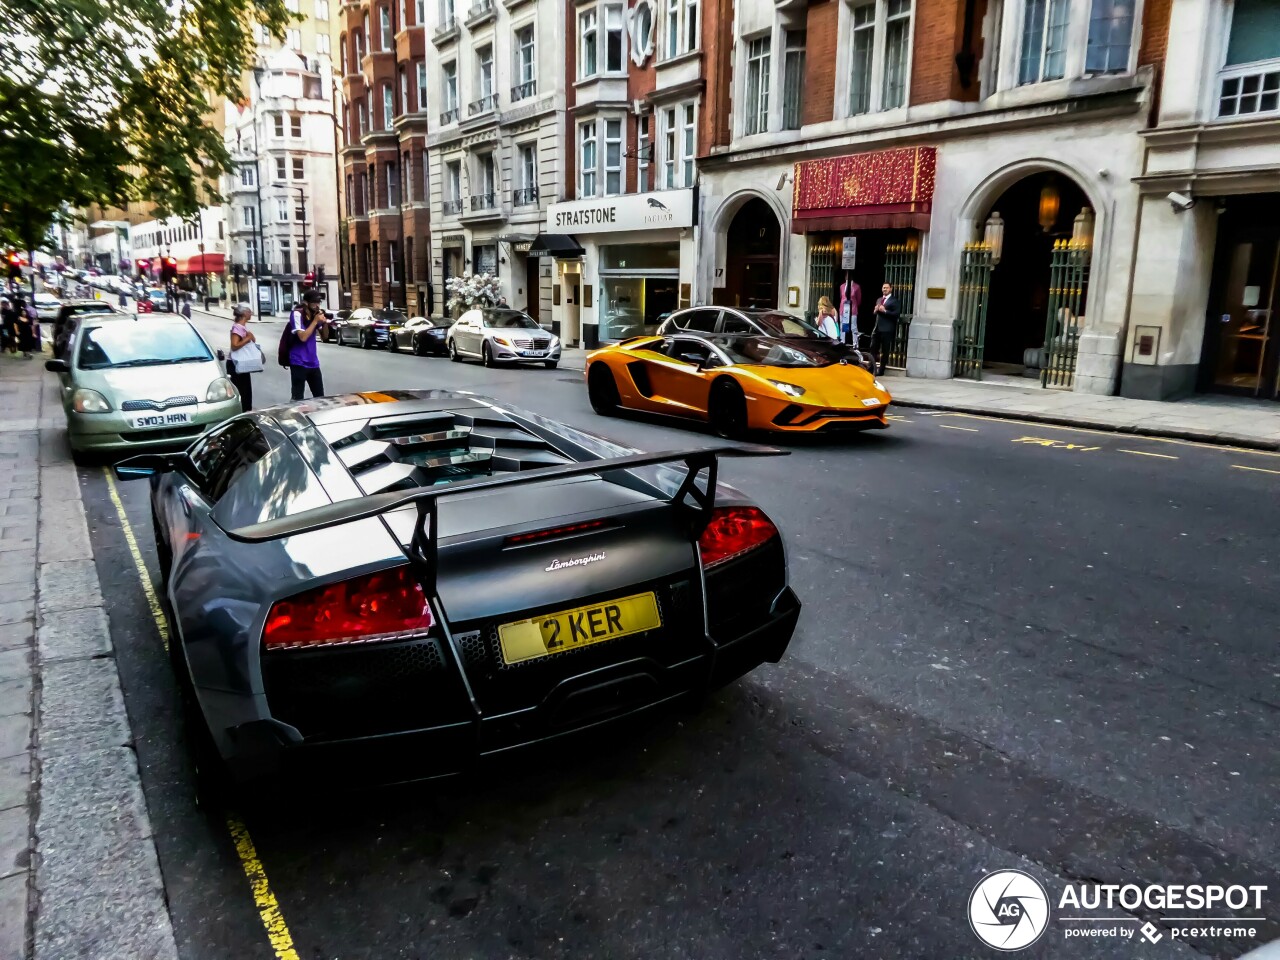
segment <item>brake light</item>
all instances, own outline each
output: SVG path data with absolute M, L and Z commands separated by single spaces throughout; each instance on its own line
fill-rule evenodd
M 547 529 L 534 532 L 511 535 L 504 539 L 504 546 L 522 545 L 534 542 L 574 535 L 605 527 L 606 520 L 599 519 L 576 524 Z
M 776 527 L 760 508 L 737 506 L 714 508 L 711 520 L 699 539 L 699 548 L 704 568 L 709 568 L 740 556 L 763 545 L 779 534 Z
M 269 612 L 263 634 L 264 645 L 270 649 L 302 648 L 334 643 L 359 643 L 393 639 L 423 632 L 433 626 L 433 618 L 424 591 L 405 566 L 313 589 L 276 602 Z

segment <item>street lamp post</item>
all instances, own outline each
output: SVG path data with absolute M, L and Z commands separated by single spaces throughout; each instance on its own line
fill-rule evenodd
M 302 237 L 302 260 L 299 266 L 308 268 L 298 271 L 305 274 L 308 269 L 314 269 L 314 265 L 310 265 L 308 239 L 308 223 L 306 214 L 305 191 L 302 186 L 292 186 L 283 182 L 276 182 L 272 185 L 279 189 L 296 190 L 299 194 L 299 209 L 301 213 Z
M 258 122 L 259 105 L 262 98 L 262 81 L 266 71 L 264 63 L 260 62 L 253 70 L 256 92 L 253 112 L 254 178 L 256 197 L 256 210 L 255 223 L 257 238 L 257 247 L 254 258 L 253 271 L 256 302 L 257 320 L 262 321 L 261 271 L 262 259 L 264 255 L 264 243 L 262 229 L 262 198 L 261 187 L 262 181 L 260 165 L 260 146 Z

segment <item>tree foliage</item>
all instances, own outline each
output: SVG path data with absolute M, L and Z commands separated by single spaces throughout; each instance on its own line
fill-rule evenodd
M 0 0 L 0 231 L 0 242 L 34 249 L 64 208 L 93 202 L 119 206 L 134 199 L 155 202 L 159 215 L 191 216 L 229 160 L 219 134 L 209 123 L 211 107 L 241 96 L 243 75 L 253 62 L 257 23 L 279 36 L 291 19 L 282 0 Z

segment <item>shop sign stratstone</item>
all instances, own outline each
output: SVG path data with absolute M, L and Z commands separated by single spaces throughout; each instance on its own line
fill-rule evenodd
M 553 204 L 548 208 L 549 231 L 557 233 L 578 233 L 616 232 L 689 227 L 693 225 L 693 190 L 671 190 L 643 194 L 591 199 Z

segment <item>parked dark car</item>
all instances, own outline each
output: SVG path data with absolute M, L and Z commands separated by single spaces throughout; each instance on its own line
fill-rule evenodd
M 779 310 L 768 309 L 698 306 L 677 311 L 667 316 L 658 327 L 658 335 L 667 336 L 685 329 L 693 332 L 735 334 L 753 334 L 774 337 L 798 337 L 808 339 L 824 338 L 816 326 L 803 319 Z
M 429 318 L 420 316 L 411 318 L 401 325 L 393 326 L 390 331 L 389 348 L 394 351 L 406 350 L 418 356 L 434 355 L 443 356 L 447 354 L 446 335 L 453 321 L 446 318 Z
M 786 652 L 801 606 L 789 584 L 782 536 L 764 511 L 716 478 L 718 457 L 778 455 L 768 447 L 724 447 L 645 454 L 496 401 L 443 390 L 385 390 L 263 409 L 228 420 L 178 455 L 137 456 L 115 466 L 120 479 L 148 477 L 161 584 L 172 629 L 171 657 L 187 702 L 189 731 L 202 786 L 283 775 L 295 783 L 313 773 L 332 783 L 372 783 L 449 774 L 530 744 L 563 744 L 567 737 L 729 682 Z
M 353 344 L 366 349 L 387 345 L 390 337 L 390 330 L 393 325 L 401 325 L 407 319 L 403 313 L 392 308 L 386 308 L 376 311 L 369 308 L 361 308 L 353 311 L 338 327 L 336 333 L 336 340 L 339 345 Z
M 53 324 L 53 355 L 55 359 L 62 358 L 69 342 L 77 327 L 81 317 L 87 314 L 117 313 L 109 302 L 94 300 L 72 300 L 64 302 Z
M 320 335 L 322 342 L 330 342 L 336 340 L 339 328 L 344 324 L 353 311 L 348 309 L 335 311 L 325 311 L 329 322 L 320 328 Z

